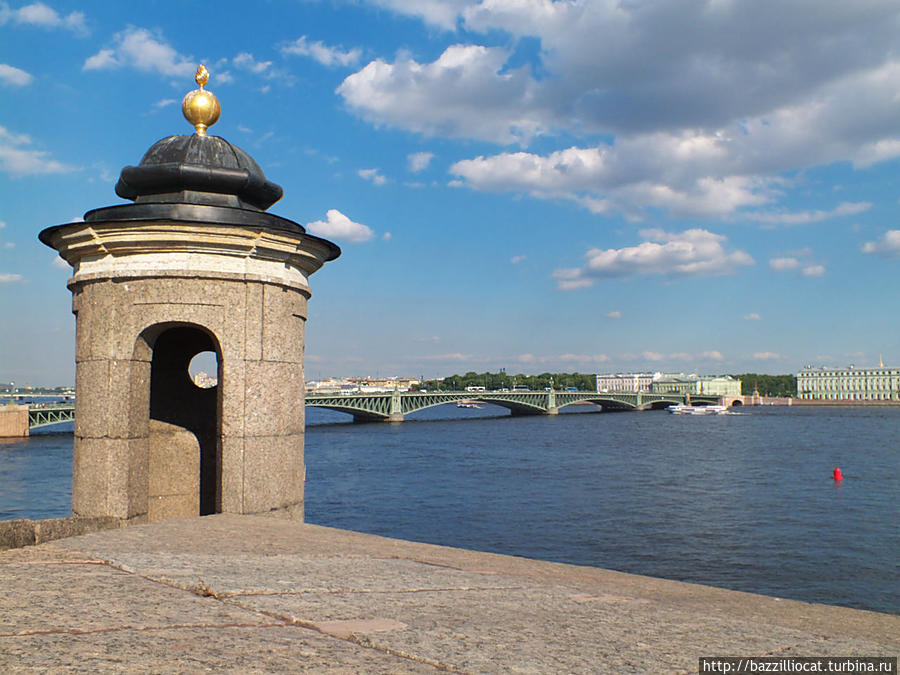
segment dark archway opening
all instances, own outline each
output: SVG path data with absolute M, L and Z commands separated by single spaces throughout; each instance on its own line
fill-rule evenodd
M 150 420 L 164 423 L 192 433 L 199 447 L 199 516 L 221 512 L 221 465 L 219 437 L 220 419 L 220 396 L 221 362 L 219 346 L 213 336 L 198 327 L 181 325 L 168 328 L 159 334 L 153 345 L 150 373 Z M 216 386 L 197 386 L 188 371 L 192 359 L 200 352 L 213 352 L 216 356 Z M 173 474 L 184 470 L 184 466 L 175 466 L 165 469 Z M 176 464 L 179 460 L 173 455 L 168 455 Z M 177 441 L 171 440 L 167 442 L 177 445 Z M 178 435 L 169 434 L 173 439 Z

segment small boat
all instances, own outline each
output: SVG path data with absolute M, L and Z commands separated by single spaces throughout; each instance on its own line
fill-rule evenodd
M 474 402 L 468 401 L 462 401 L 457 403 L 457 408 L 469 408 L 480 409 L 483 407 Z
M 709 415 L 728 414 L 728 410 L 726 406 L 722 405 L 706 405 L 696 406 L 688 404 L 677 404 L 668 407 L 667 410 L 671 413 L 675 414 L 694 415 Z

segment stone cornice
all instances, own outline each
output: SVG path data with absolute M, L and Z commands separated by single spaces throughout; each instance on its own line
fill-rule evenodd
M 307 288 L 307 276 L 316 271 L 328 260 L 333 258 L 333 245 L 322 239 L 303 233 L 252 226 L 205 224 L 161 220 L 140 222 L 130 221 L 77 222 L 55 227 L 47 231 L 47 242 L 75 269 L 70 284 L 101 278 L 127 278 L 161 276 L 183 276 L 225 278 L 249 278 Z

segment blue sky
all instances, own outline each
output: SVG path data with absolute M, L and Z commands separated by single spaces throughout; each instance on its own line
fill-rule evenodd
M 343 255 L 313 276 L 307 335 L 307 376 L 403 375 L 432 377 L 470 370 L 553 371 L 795 372 L 805 364 L 900 364 L 900 317 L 895 296 L 900 262 L 900 2 L 823 3 L 812 0 L 596 0 L 311 0 L 204 3 L 187 1 L 0 3 L 0 381 L 63 385 L 74 381 L 74 324 L 66 282 L 71 270 L 36 238 L 42 228 L 79 218 L 89 209 L 122 202 L 112 191 L 119 172 L 163 136 L 192 132 L 178 108 L 200 61 L 208 67 L 223 114 L 212 132 L 247 150 L 286 194 L 270 210 L 342 245 Z

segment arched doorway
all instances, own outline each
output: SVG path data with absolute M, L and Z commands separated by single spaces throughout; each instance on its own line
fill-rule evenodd
M 216 337 L 202 327 L 188 324 L 167 324 L 154 326 L 143 333 L 151 350 L 149 393 L 148 520 L 153 520 L 211 514 L 221 512 L 221 385 L 222 369 L 221 350 Z M 195 356 L 205 352 L 214 354 L 215 371 L 196 384 L 188 369 Z

